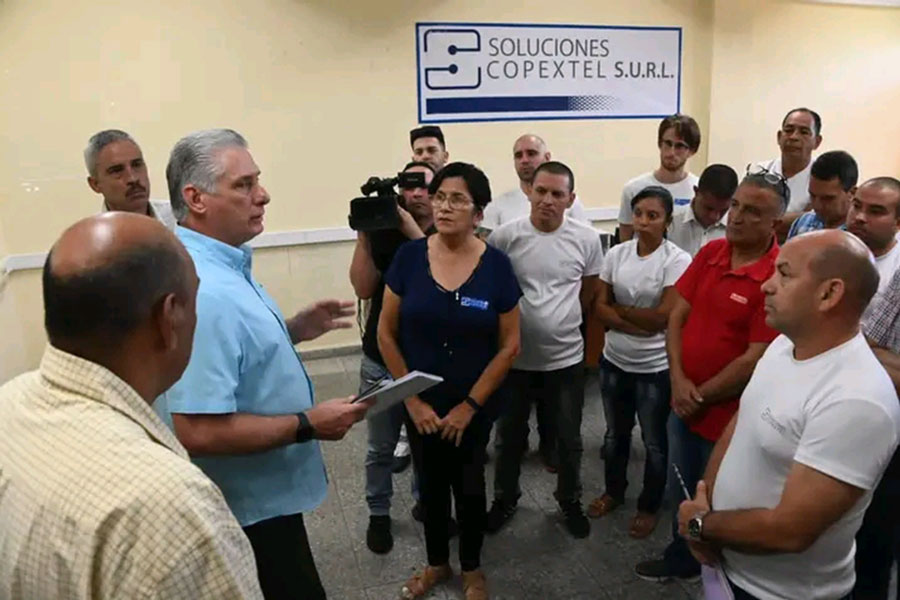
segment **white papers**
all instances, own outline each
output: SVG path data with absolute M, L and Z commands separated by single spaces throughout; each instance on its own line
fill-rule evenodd
M 443 381 L 442 377 L 418 371 L 413 371 L 396 380 L 386 380 L 373 390 L 353 400 L 356 402 L 374 398 L 374 405 L 367 411 L 367 417 L 371 417 L 394 405 L 420 393 Z

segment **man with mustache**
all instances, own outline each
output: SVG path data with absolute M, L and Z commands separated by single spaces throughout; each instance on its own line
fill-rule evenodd
M 900 181 L 891 177 L 877 177 L 867 181 L 858 188 L 850 203 L 850 209 L 847 214 L 847 229 L 862 240 L 875 257 L 875 265 L 880 277 L 876 298 L 869 306 L 864 317 L 869 317 L 877 300 L 887 287 L 896 271 L 900 268 L 900 245 L 897 241 L 898 230 L 900 230 Z
M 900 439 L 900 407 L 893 384 L 860 330 L 860 317 L 877 289 L 878 276 L 866 247 L 855 237 L 838 229 L 808 233 L 790 240 L 779 252 L 775 273 L 764 283 L 766 323 L 780 332 L 759 361 L 741 397 L 740 408 L 717 443 L 694 498 L 679 505 L 680 533 L 689 540 L 693 555 L 706 564 L 720 562 L 736 600 L 791 599 L 845 600 L 854 596 L 854 539 L 864 512 Z
M 172 205 L 180 224 L 175 233 L 194 261 L 200 282 L 197 297 L 197 320 L 192 353 L 183 377 L 154 404 L 196 463 L 218 485 L 253 547 L 263 593 L 267 600 L 295 598 L 318 600 L 326 598 L 309 545 L 302 515 L 323 503 L 327 490 L 325 467 L 317 440 L 340 440 L 354 423 L 363 418 L 368 406 L 343 397 L 313 404 L 313 387 L 294 345 L 315 338 L 335 328 L 351 328 L 352 302 L 329 300 L 317 302 L 288 319 L 252 275 L 252 250 L 246 243 L 263 231 L 263 216 L 271 197 L 259 181 L 260 171 L 240 134 L 227 128 L 195 132 L 181 139 L 173 148 L 166 171 Z
M 745 176 L 735 192 L 729 212 L 725 239 L 713 240 L 704 245 L 675 286 L 677 299 L 669 315 L 666 342 L 672 390 L 671 412 L 667 426 L 670 462 L 679 469 L 688 488 L 692 490 L 700 479 L 713 448 L 738 408 L 739 398 L 759 359 L 777 334 L 765 321 L 761 284 L 771 276 L 779 249 L 774 233 L 787 204 L 788 193 L 784 180 L 767 173 L 752 173 Z M 645 561 L 636 566 L 636 574 L 646 580 L 661 582 L 671 579 L 693 579 L 700 575 L 700 565 L 690 553 L 686 542 L 679 534 L 675 520 L 672 541 L 666 548 L 662 559 Z M 669 486 L 674 506 L 681 498 L 680 485 Z
M 823 121 L 818 113 L 806 107 L 791 109 L 783 118 L 782 125 L 777 134 L 777 142 L 782 154 L 779 158 L 761 162 L 758 165 L 770 172 L 784 177 L 790 190 L 790 202 L 778 230 L 779 241 L 784 240 L 793 222 L 807 209 L 810 202 L 809 187 L 812 162 L 812 152 L 819 147 L 822 141 L 821 130 Z
M 104 196 L 102 211 L 123 211 L 149 216 L 157 219 L 170 229 L 174 229 L 176 222 L 169 202 L 164 200 L 150 200 L 150 184 L 146 165 L 140 148 L 129 134 L 120 130 L 111 129 L 101 131 L 91 136 L 84 152 L 85 163 L 89 174 L 87 180 L 88 184 L 93 191 Z
M 632 240 L 633 232 L 631 200 L 642 190 L 650 186 L 658 186 L 667 189 L 672 195 L 676 207 L 690 204 L 700 179 L 686 169 L 686 163 L 697 151 L 701 142 L 701 134 L 698 123 L 691 117 L 687 115 L 676 114 L 665 118 L 660 123 L 658 129 L 657 147 L 659 154 L 659 167 L 654 170 L 635 177 L 626 183 L 623 189 L 618 219 L 620 241 Z

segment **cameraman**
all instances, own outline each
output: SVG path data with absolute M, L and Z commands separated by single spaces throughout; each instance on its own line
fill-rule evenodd
M 434 168 L 427 162 L 409 162 L 402 172 L 420 172 L 424 174 L 424 187 L 401 188 L 397 209 L 400 219 L 399 229 L 359 232 L 350 268 L 350 281 L 358 298 L 371 300 L 362 340 L 363 355 L 360 370 L 360 390 L 388 374 L 377 345 L 377 326 L 381 310 L 385 284 L 382 277 L 390 265 L 396 252 L 402 244 L 409 240 L 422 238 L 434 232 L 432 208 L 427 189 L 435 173 Z M 405 414 L 405 406 L 401 402 L 390 409 L 373 416 L 368 421 L 368 447 L 366 459 L 366 498 L 371 513 L 366 537 L 367 545 L 371 551 L 380 554 L 389 553 L 393 544 L 390 515 L 393 453 L 398 441 Z M 418 478 L 414 464 L 413 494 L 418 507 Z

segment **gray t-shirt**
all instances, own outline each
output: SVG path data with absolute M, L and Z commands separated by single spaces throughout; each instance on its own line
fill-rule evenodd
M 583 278 L 599 275 L 602 263 L 602 251 L 598 232 L 588 225 L 567 217 L 558 229 L 550 233 L 541 232 L 531 223 L 530 216 L 507 223 L 491 233 L 488 242 L 509 256 L 523 294 L 519 304 L 521 315 L 521 351 L 513 367 L 517 369 L 545 372 L 573 366 L 583 360 L 584 346 L 579 328 L 582 321 L 582 312 L 579 297 Z

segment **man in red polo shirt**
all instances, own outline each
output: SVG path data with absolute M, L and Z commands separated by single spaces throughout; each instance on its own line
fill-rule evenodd
M 688 489 L 693 490 L 701 477 L 713 447 L 737 409 L 740 395 L 768 344 L 778 333 L 766 325 L 761 286 L 772 274 L 779 248 L 774 234 L 789 201 L 789 189 L 781 176 L 764 172 L 747 175 L 736 191 L 728 214 L 726 238 L 710 242 L 702 248 L 676 285 L 677 301 L 670 314 L 667 335 L 667 347 L 672 388 L 671 412 L 668 423 L 669 459 L 680 471 Z M 636 575 L 644 579 L 661 582 L 674 578 L 695 579 L 701 569 L 678 532 L 677 517 L 673 522 L 673 539 L 661 559 L 642 562 L 635 567 Z M 683 497 L 682 488 L 673 474 L 669 476 L 672 505 L 677 507 Z

